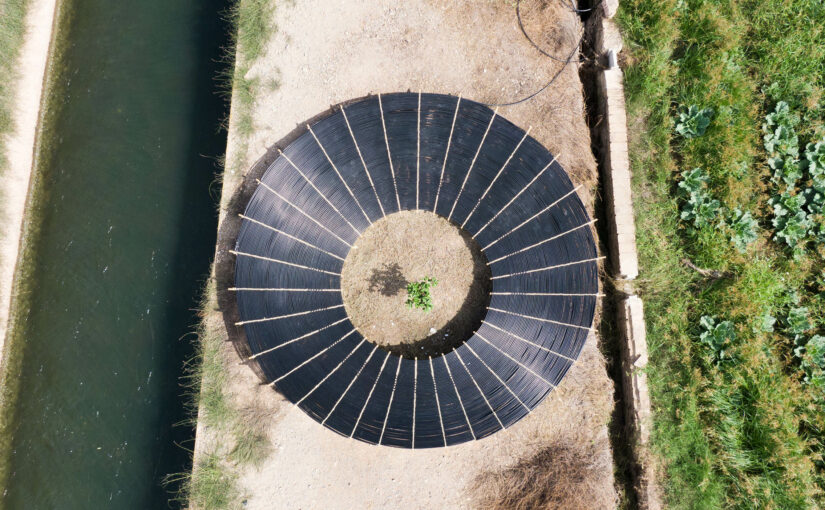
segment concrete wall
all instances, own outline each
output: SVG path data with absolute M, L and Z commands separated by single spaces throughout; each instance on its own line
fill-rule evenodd
M 643 302 L 635 293 L 633 282 L 639 272 L 628 147 L 627 124 L 622 72 L 616 59 L 622 48 L 621 34 L 612 19 L 618 8 L 618 0 L 603 0 L 586 25 L 596 56 L 603 67 L 597 72 L 597 114 L 600 119 L 595 135 L 600 159 L 608 236 L 607 243 L 612 274 L 616 281 L 616 317 L 619 333 L 626 432 L 625 437 L 629 440 L 634 463 L 632 470 L 639 508 L 657 510 L 663 506 L 655 475 L 655 467 L 649 448 L 651 421 L 651 407 L 645 370 L 648 360 Z

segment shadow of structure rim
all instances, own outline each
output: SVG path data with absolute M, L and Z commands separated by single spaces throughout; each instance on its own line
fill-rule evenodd
M 284 154 L 269 151 L 254 167 L 234 196 L 220 232 L 216 271 L 220 306 L 234 347 L 264 382 L 269 383 L 311 417 L 333 431 L 364 442 L 404 448 L 442 447 L 486 437 L 515 423 L 537 406 L 560 382 L 579 355 L 590 331 L 599 295 L 598 256 L 591 221 L 565 170 L 543 146 L 516 126 L 479 103 L 447 95 L 398 93 L 366 97 L 335 107 L 311 120 L 312 129 L 297 129 L 279 143 Z M 486 317 L 474 335 L 455 350 L 437 358 L 406 359 L 380 350 L 360 335 L 349 322 L 340 299 L 340 267 L 358 236 L 371 222 L 393 211 L 429 209 L 463 227 L 479 242 L 492 270 L 492 293 Z M 232 214 L 245 207 L 244 220 Z
M 388 215 L 372 225 L 360 235 L 343 264 L 341 285 L 343 302 L 348 316 L 358 331 L 381 349 L 408 359 L 436 357 L 446 354 L 458 347 L 471 337 L 481 325 L 490 302 L 492 285 L 490 266 L 479 245 L 460 225 L 430 211 L 400 211 Z M 439 277 L 433 296 L 450 284 L 441 277 L 444 272 L 455 277 L 446 266 L 460 264 L 462 258 L 470 268 L 471 283 L 464 294 L 461 304 L 444 324 L 430 329 L 430 333 L 417 335 L 413 338 L 394 338 L 386 333 L 368 334 L 368 326 L 378 320 L 410 320 L 410 315 L 417 316 L 413 323 L 427 318 L 431 311 L 414 310 L 411 315 L 398 303 L 397 315 L 379 314 L 365 312 L 357 306 L 362 302 L 357 294 L 364 289 L 357 281 L 369 282 L 367 290 L 387 298 L 407 295 L 406 289 L 408 284 L 424 276 Z M 402 235 L 400 246 L 411 251 L 399 253 L 398 259 L 391 262 L 379 254 L 380 269 L 372 266 L 369 278 L 362 280 L 363 275 L 364 251 L 374 254 L 375 249 L 383 244 L 376 237 L 381 231 L 371 231 L 380 224 L 383 229 L 392 231 L 399 227 L 409 232 L 411 222 L 417 228 L 414 240 Z M 415 256 L 416 250 L 410 242 L 426 247 L 431 273 L 421 273 L 408 279 L 402 272 L 398 260 Z M 441 229 L 448 230 L 447 236 L 455 241 L 460 239 L 465 251 L 458 260 L 438 248 L 443 242 L 433 242 L 433 232 Z M 455 301 L 440 304 L 450 310 L 456 306 Z M 441 310 L 435 302 L 433 309 L 437 315 Z M 375 302 L 375 297 L 368 297 L 368 301 Z M 422 263 L 420 258 L 414 262 Z M 443 320 L 441 315 L 436 321 Z

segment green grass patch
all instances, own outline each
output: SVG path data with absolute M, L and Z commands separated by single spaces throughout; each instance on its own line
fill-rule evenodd
M 19 54 L 25 36 L 25 17 L 30 0 L 0 0 L 0 138 L 9 134 L 13 128 L 12 107 L 13 96 L 15 89 L 18 72 L 16 67 Z M 6 166 L 7 160 L 4 152 L 0 156 L 0 174 Z
M 823 331 L 823 260 L 814 243 L 795 261 L 785 245 L 774 240 L 773 211 L 768 199 L 778 193 L 763 145 L 761 125 L 778 100 L 785 100 L 803 120 L 797 131 L 809 140 L 823 134 L 825 71 L 825 46 L 821 43 L 825 21 L 825 6 L 814 0 L 705 1 L 701 0 L 625 0 L 617 17 L 626 41 L 624 61 L 638 245 L 641 267 L 638 288 L 645 301 L 650 352 L 649 378 L 654 408 L 653 447 L 664 466 L 663 488 L 671 508 L 809 508 L 824 504 L 825 482 L 822 463 L 825 397 L 805 382 L 787 319 L 792 308 L 807 307 L 813 324 L 806 336 Z M 736 333 L 722 356 L 701 339 L 703 315 L 733 323 Z M 708 180 L 688 196 L 678 185 L 685 172 L 699 167 Z M 726 272 L 729 276 L 716 280 L 704 277 L 681 263 L 686 258 L 698 266 Z M 697 207 L 716 199 L 721 206 L 695 222 Z M 700 127 L 698 112 L 708 107 L 714 111 L 709 125 Z M 740 220 L 748 212 L 759 225 Z
M 210 446 L 200 454 L 201 459 L 193 466 L 192 472 L 171 475 L 166 478 L 166 484 L 173 492 L 173 500 L 192 504 L 194 508 L 214 509 L 233 508 L 239 496 L 234 484 L 238 467 L 249 465 L 258 466 L 273 450 L 265 429 L 268 422 L 263 410 L 255 407 L 239 408 L 226 391 L 228 380 L 225 349 L 227 340 L 221 313 L 217 306 L 214 280 L 210 279 L 204 289 L 199 309 L 200 322 L 197 331 L 195 356 L 187 363 L 183 380 L 189 414 L 188 425 L 195 427 L 200 422 L 217 441 L 209 441 Z M 218 489 L 226 496 L 218 498 Z
M 195 467 L 191 481 L 191 497 L 189 501 L 191 506 L 196 509 L 202 509 L 217 510 L 230 507 L 238 495 L 235 486 L 235 477 L 222 462 L 217 454 L 209 454 L 203 459 Z
M 271 37 L 276 27 L 273 21 L 275 6 L 275 0 L 238 0 L 230 9 L 228 15 L 230 21 L 237 29 L 233 38 L 233 43 L 227 52 L 227 59 L 234 62 L 234 67 L 223 79 L 232 98 L 231 112 L 234 141 L 237 145 L 233 160 L 227 162 L 231 170 L 240 171 L 248 148 L 248 139 L 254 130 L 254 125 L 252 113 L 258 93 L 262 86 L 261 79 L 249 76 L 250 70 L 255 61 L 263 55 L 266 43 Z M 278 81 L 274 79 L 265 84 L 268 88 L 277 87 Z
M 210 314 L 214 314 L 214 284 L 210 282 L 206 287 L 199 310 L 200 321 L 197 331 L 196 356 L 187 365 L 185 375 L 185 386 L 189 395 L 190 415 L 193 421 L 202 420 L 207 426 L 223 430 L 229 427 L 234 418 L 235 413 L 230 404 L 224 390 L 227 380 L 227 376 L 221 349 L 225 340 L 219 324 L 210 324 L 206 321 Z
M 237 502 L 239 498 L 239 494 L 235 484 L 237 476 L 221 457 L 215 453 L 208 453 L 193 468 L 192 474 L 178 475 L 167 478 L 167 483 L 179 484 L 181 488 L 180 494 L 173 499 L 183 507 L 195 510 L 224 510 L 232 508 L 238 508 Z

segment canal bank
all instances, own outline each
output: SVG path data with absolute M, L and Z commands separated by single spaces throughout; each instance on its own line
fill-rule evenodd
M 12 92 L 9 105 L 12 130 L 8 136 L 3 139 L 1 164 L 3 177 L 2 198 L 0 206 L 0 295 L 0 366 L 2 366 L 3 353 L 7 331 L 15 268 L 17 263 L 24 215 L 34 157 L 34 148 L 50 45 L 52 38 L 57 0 L 31 0 L 25 5 L 24 34 L 17 58 L 13 59 L 17 77 L 7 86 L 7 90 Z
M 193 313 L 214 245 L 216 217 L 210 192 L 226 137 L 217 129 L 226 112 L 215 78 L 223 71 L 222 52 L 227 43 L 223 1 L 151 1 L 116 5 L 100 0 L 63 0 L 61 6 L 34 162 L 34 169 L 4 363 L 4 396 L 0 427 L 4 492 L 0 504 L 4 508 L 166 508 L 169 496 L 161 483 L 166 474 L 188 470 L 193 430 L 179 425 L 185 419 L 179 378 L 192 349 L 188 334 L 196 321 Z

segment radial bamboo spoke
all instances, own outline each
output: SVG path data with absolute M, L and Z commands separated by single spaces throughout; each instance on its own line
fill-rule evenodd
M 350 438 L 354 437 L 354 435 L 362 418 L 366 408 L 367 407 L 376 388 L 381 375 L 390 357 L 390 353 L 385 351 L 385 358 L 380 369 L 378 374 L 370 391 L 364 404 L 361 410 L 350 435 Z
M 432 361 L 432 357 L 428 357 L 432 380 L 433 381 L 436 404 L 442 434 L 445 448 L 447 445 L 446 434 L 441 411 L 440 406 L 440 400 L 438 394 L 438 390 L 436 380 L 434 376 L 434 370 Z
M 505 310 L 491 307 L 488 307 L 488 311 L 489 310 L 512 315 L 517 316 L 523 318 L 545 322 L 568 327 L 580 329 L 588 331 L 595 331 L 595 329 L 588 327 L 572 324 L 566 323 L 544 318 L 533 316 L 526 315 L 515 312 Z
M 300 170 L 286 154 L 279 150 L 280 155 L 287 161 L 316 192 L 352 229 L 358 235 L 362 234 L 341 212 L 329 199 L 321 190 L 317 188 L 313 182 Z
M 482 320 L 482 324 L 485 324 L 493 328 L 514 338 L 530 345 L 534 347 L 552 354 L 556 356 L 567 360 L 575 363 L 575 359 L 564 355 L 556 351 L 544 346 L 526 339 L 500 327 L 485 320 Z
M 585 263 L 594 262 L 598 262 L 606 257 L 603 256 L 566 263 L 534 269 L 511 273 L 509 274 L 499 275 L 491 277 L 492 280 L 516 276 L 549 270 Z
M 314 249 L 322 252 L 343 262 L 345 259 L 306 241 L 296 237 L 274 227 L 250 217 L 240 214 L 239 213 L 239 217 L 250 222 L 261 226 L 293 240 Z
M 331 349 L 355 332 L 354 328 L 340 338 L 311 357 L 298 365 L 286 373 L 271 382 L 270 385 L 274 385 L 289 376 L 296 371 L 305 366 L 309 363 L 330 350 Z M 300 403 L 304 398 L 295 403 Z
M 490 262 L 492 264 L 500 261 L 520 253 L 524 252 L 560 238 L 566 235 L 587 227 L 592 225 L 598 220 L 594 219 L 593 220 L 570 229 L 564 232 L 555 235 L 542 241 L 536 243 L 520 249 L 506 255 L 504 255 Z
M 378 444 L 380 445 L 382 444 L 384 435 L 386 428 L 388 417 L 391 411 L 398 380 L 402 358 L 399 355 L 398 359 L 398 363 L 396 371 L 395 378 L 392 389 L 390 398 L 380 436 Z
M 237 256 L 242 256 L 281 264 L 302 269 L 310 270 L 335 276 L 340 276 L 340 273 L 333 272 L 285 261 L 278 259 L 243 252 L 239 252 L 234 250 L 229 250 L 229 252 Z
M 356 150 L 372 188 L 381 211 L 382 217 L 386 215 L 384 209 L 370 173 L 361 152 L 355 136 L 347 117 L 346 112 L 343 106 L 341 106 L 341 111 L 346 124 L 354 144 L 355 144 Z
M 482 336 L 480 333 L 476 332 L 476 336 L 477 336 L 501 353 L 506 357 L 531 374 L 547 384 L 552 388 L 556 388 L 554 384 L 546 379 L 518 360 L 514 358 L 510 355 Z
M 495 410 L 490 403 L 482 390 L 462 359 L 458 350 L 456 350 L 456 355 L 465 370 L 469 376 L 471 380 L 481 395 L 486 404 L 493 414 L 502 429 L 504 429 L 504 425 L 498 416 Z
M 330 372 L 326 374 L 324 378 L 320 381 L 303 397 L 295 403 L 296 406 L 300 404 L 313 393 L 325 382 L 335 373 L 340 369 L 343 365 L 363 344 L 367 340 L 363 337 L 360 343 L 351 351 L 347 354 L 341 362 L 333 368 Z
M 292 317 L 300 316 L 318 312 L 340 308 L 345 306 L 342 304 L 333 306 L 289 314 L 284 315 L 265 318 L 249 320 L 237 322 L 234 324 L 237 326 L 248 324 L 264 322 L 278 320 L 287 318 Z
M 433 212 L 436 212 L 442 184 L 452 139 L 461 100 L 460 94 L 457 99 L 456 107 L 452 122 L 450 133 L 448 139 L 444 158 L 440 176 L 439 183 L 433 209 Z
M 379 92 L 378 97 L 380 113 L 385 142 L 390 170 L 397 202 L 397 206 L 399 211 L 401 210 L 400 199 L 397 186 L 396 178 L 394 170 L 390 148 L 388 139 L 386 126 L 381 96 Z
M 231 287 L 226 290 L 237 292 L 259 291 L 266 292 L 340 292 L 340 289 L 325 289 L 303 288 L 262 288 L 240 287 Z
M 416 210 L 420 209 L 419 208 L 419 200 L 420 178 L 420 146 L 421 124 L 421 99 L 422 95 L 420 90 L 418 96 L 417 123 L 417 146 L 416 155 L 417 153 L 416 162 Z
M 481 250 L 486 250 L 504 238 L 511 234 L 547 211 L 554 207 L 563 200 L 572 195 L 582 186 L 580 185 L 567 193 L 543 209 L 504 234 L 486 246 Z
M 450 379 L 456 392 L 457 397 L 464 416 L 470 430 L 473 440 L 477 439 L 471 423 L 469 419 L 460 394 L 451 372 L 449 365 L 446 360 L 446 356 L 442 356 L 446 368 Z
M 497 107 L 493 113 L 484 133 L 466 174 L 458 194 L 451 208 L 451 210 L 448 216 L 448 220 L 450 220 L 452 215 L 459 200 L 470 175 L 480 152 L 486 139 L 492 125 L 497 115 L 498 109 Z
M 348 316 L 344 318 L 325 326 L 300 336 L 289 340 L 278 345 L 255 354 L 248 358 L 251 360 L 267 354 L 286 346 L 314 335 L 348 320 Z
M 505 210 L 513 203 L 550 167 L 556 160 L 555 156 L 547 165 L 534 176 L 532 180 L 525 185 L 519 192 L 489 220 L 473 235 L 473 239 L 478 235 L 498 217 Z
M 321 423 L 323 426 L 328 419 L 334 412 L 337 407 L 346 395 L 352 386 L 359 377 L 369 361 L 378 348 L 377 343 L 370 352 L 370 353 L 352 380 L 338 399 L 330 411 Z
M 477 209 L 490 190 L 503 172 L 525 140 L 528 136 L 532 128 L 533 127 L 528 127 L 528 129 L 520 140 L 507 159 L 483 193 L 460 227 L 464 228 L 464 226 Z
M 352 245 L 340 237 L 327 227 L 325 226 L 306 212 L 273 189 L 266 184 L 259 180 L 257 180 L 258 184 L 262 186 L 307 218 L 327 232 L 344 244 L 351 248 Z
M 417 401 L 417 390 L 418 368 L 418 360 L 419 359 L 415 358 L 414 363 L 414 373 L 413 396 L 413 406 L 412 429 L 412 449 L 416 448 L 415 447 L 415 433 L 416 423 Z
M 331 158 L 312 129 L 311 126 L 307 125 L 308 129 L 326 158 L 354 201 L 361 211 L 368 223 L 372 225 L 372 222 L 355 195 Z
M 466 344 L 468 348 L 472 353 L 485 367 L 514 398 L 530 413 L 531 410 L 520 398 L 499 375 L 483 360 L 483 358 L 476 353 L 469 344 Z
M 540 296 L 583 297 L 604 297 L 606 294 L 598 293 L 565 293 L 543 292 L 505 292 L 497 291 L 489 293 L 492 295 L 519 296 Z

